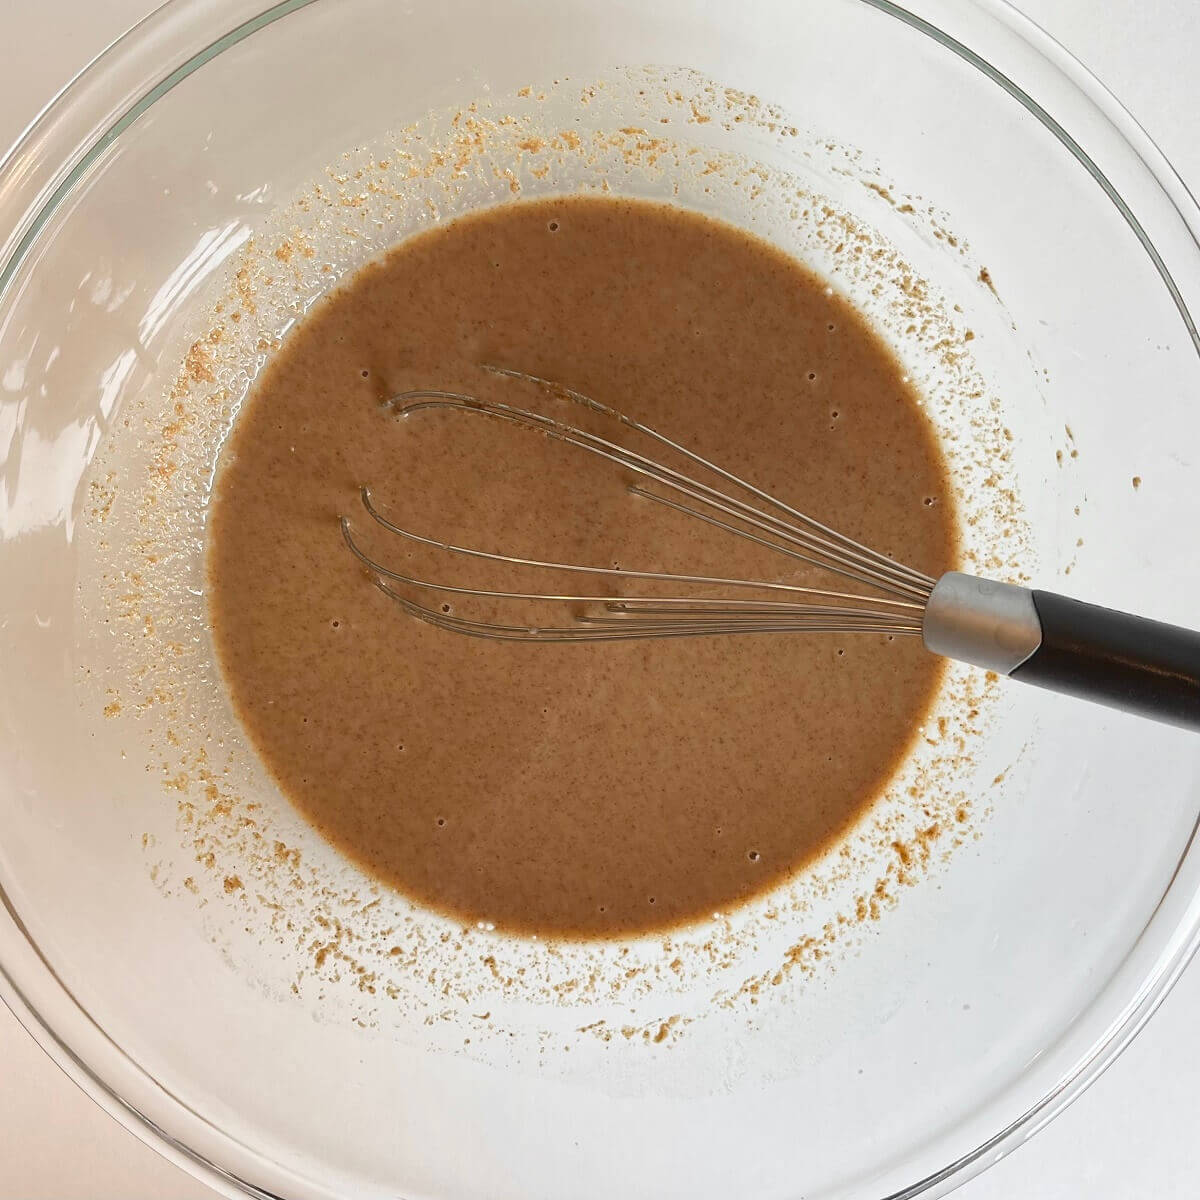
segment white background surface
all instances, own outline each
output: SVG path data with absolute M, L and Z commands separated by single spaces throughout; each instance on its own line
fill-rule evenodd
M 1200 1190 L 1200 960 L 1194 964 L 1134 1045 L 1076 1104 L 1034 1140 L 955 1194 L 957 1200 L 1065 1200 L 1083 1196 L 1090 1200 L 1191 1200 Z M 0 1004 L 0 1200 L 213 1200 L 214 1194 L 148 1149 L 101 1111 L 55 1067 Z M 1200 10 L 1195 0 L 1022 0 L 1019 6 L 1076 54 L 1134 112 L 1192 188 L 1200 189 Z M 143 0 L 0 0 L 0 145 L 7 146 L 58 88 L 110 41 L 154 6 Z

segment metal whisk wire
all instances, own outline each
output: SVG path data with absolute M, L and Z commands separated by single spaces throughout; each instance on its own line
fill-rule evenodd
M 531 410 L 442 389 L 413 389 L 384 402 L 403 419 L 424 410 L 455 410 L 489 417 L 535 431 L 606 460 L 690 503 L 633 483 L 629 492 L 786 556 L 852 580 L 883 595 L 867 595 L 769 581 L 622 569 L 526 558 L 457 545 L 417 533 L 392 522 L 377 507 L 367 486 L 360 489 L 363 508 L 376 525 L 407 540 L 450 554 L 532 569 L 719 589 L 749 589 L 790 597 L 778 599 L 684 596 L 622 596 L 493 590 L 449 584 L 398 571 L 374 559 L 355 540 L 349 519 L 340 519 L 346 545 L 372 575 L 377 586 L 411 615 L 445 630 L 496 640 L 603 641 L 744 633 L 857 632 L 920 636 L 925 603 L 935 580 L 831 529 L 644 424 L 552 380 L 505 368 L 487 367 L 495 375 L 536 385 L 558 399 L 570 401 L 659 443 L 787 517 L 783 517 L 600 436 Z M 601 606 L 600 613 L 579 613 L 568 626 L 507 623 L 471 619 L 424 606 L 396 589 L 394 583 L 421 590 L 499 600 Z

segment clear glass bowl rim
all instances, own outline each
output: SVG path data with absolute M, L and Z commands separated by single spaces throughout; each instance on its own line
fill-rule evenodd
M 95 57 L 43 108 L 0 162 L 0 299 L 35 239 L 92 164 L 134 121 L 178 84 L 224 50 L 316 0 L 286 0 L 259 10 L 260 0 L 168 0 Z M 133 1070 L 140 1072 L 67 990 L 28 935 L 10 899 L 0 887 L 0 951 L 14 944 L 35 960 L 56 992 L 57 1022 L 29 1002 L 0 953 L 0 997 L 53 1061 L 109 1114 L 156 1151 L 222 1193 L 285 1200 L 232 1173 L 168 1133 L 107 1081 L 101 1069 L 86 1061 L 73 1046 L 72 1032 L 86 1029 Z M 1036 1103 L 969 1152 L 883 1200 L 944 1194 L 995 1162 L 1048 1123 L 1098 1078 L 1142 1029 L 1200 947 L 1200 897 L 1191 896 L 1186 917 L 1119 1015 L 1064 1077 Z M 1110 137 L 1131 150 L 1164 195 L 1200 250 L 1200 206 L 1155 143 L 1113 95 L 1067 50 L 1006 0 L 959 0 L 965 25 L 973 14 L 997 23 L 1019 39 L 1023 53 L 1044 63 L 1075 89 L 1106 122 Z M 1199 357 L 1200 331 L 1180 287 L 1131 209 L 1097 163 L 1060 123 L 1013 79 L 937 24 L 890 0 L 854 0 L 908 25 L 974 67 L 1034 116 L 1088 172 L 1140 240 L 1174 302 Z M 1179 864 L 1196 852 L 1199 815 Z M 1162 916 L 1157 908 L 1142 935 Z M 1163 898 L 1180 883 L 1174 878 Z M 205 1119 L 188 1109 L 192 1120 Z

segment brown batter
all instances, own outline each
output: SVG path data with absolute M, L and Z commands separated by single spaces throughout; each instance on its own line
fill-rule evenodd
M 218 654 L 243 725 L 285 792 L 323 835 L 388 883 L 433 908 L 511 931 L 599 936 L 629 933 L 705 917 L 777 884 L 846 832 L 881 790 L 924 717 L 942 669 L 916 640 L 868 635 L 782 635 L 583 645 L 530 645 L 468 639 L 416 622 L 376 589 L 342 543 L 337 517 L 345 513 L 370 551 L 398 569 L 454 583 L 529 590 L 594 590 L 615 585 L 463 564 L 371 528 L 358 502 L 362 482 L 396 522 L 430 535 L 509 554 L 654 570 L 798 580 L 787 560 L 631 496 L 616 471 L 562 445 L 472 414 L 434 412 L 397 419 L 380 402 L 408 387 L 450 387 L 579 421 L 580 411 L 479 369 L 494 362 L 555 379 L 618 407 L 849 534 L 934 575 L 954 565 L 953 511 L 935 438 L 894 358 L 856 313 L 797 262 L 723 222 L 649 202 L 577 197 L 505 205 L 410 239 L 318 305 L 289 336 L 236 423 L 218 480 L 209 547 L 209 598 Z M 453 602 L 461 614 L 513 620 L 501 601 L 490 609 Z M 413 593 L 425 605 L 449 598 Z

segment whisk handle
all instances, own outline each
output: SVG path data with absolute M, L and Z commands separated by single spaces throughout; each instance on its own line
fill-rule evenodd
M 1190 729 L 1200 730 L 1200 632 L 1101 607 L 1056 594 L 950 572 L 937 581 L 925 607 L 923 634 L 926 647 L 937 653 L 995 671 L 1011 678 Z
M 1176 725 L 1200 731 L 1200 632 L 1078 601 L 1055 593 L 1035 590 L 1031 593 L 1042 631 L 1041 643 L 1031 656 L 1009 673 L 1015 679 Z

